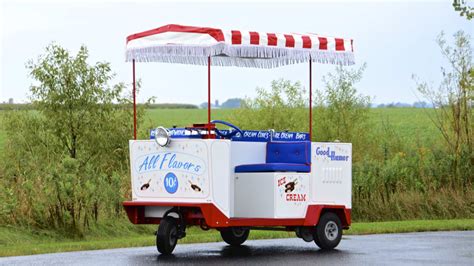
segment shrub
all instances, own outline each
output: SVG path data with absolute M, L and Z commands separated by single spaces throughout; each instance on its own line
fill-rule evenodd
M 1 198 L 5 203 L 0 211 L 2 223 L 33 225 L 43 228 L 56 228 L 79 234 L 88 228 L 90 223 L 98 221 L 101 216 L 118 217 L 121 213 L 121 202 L 129 192 L 128 163 L 128 141 L 132 134 L 132 116 L 129 98 L 122 96 L 125 84 L 108 85 L 113 77 L 108 63 L 98 63 L 91 65 L 87 64 L 88 50 L 82 46 L 76 56 L 71 56 L 67 50 L 52 44 L 36 62 L 31 61 L 27 66 L 36 82 L 31 88 L 31 97 L 35 111 L 10 111 L 5 114 L 5 128 L 7 137 L 5 149 L 2 181 Z

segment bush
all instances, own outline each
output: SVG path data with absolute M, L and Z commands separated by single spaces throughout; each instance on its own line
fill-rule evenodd
M 110 87 L 109 83 L 113 76 L 108 63 L 87 64 L 88 50 L 82 46 L 76 56 L 71 56 L 68 51 L 56 45 L 52 45 L 47 48 L 46 54 L 40 57 L 37 62 L 29 62 L 28 67 L 32 76 L 37 81 L 31 89 L 31 97 L 35 111 L 9 111 L 4 116 L 6 140 L 0 199 L 4 202 L 0 211 L 1 223 L 31 225 L 39 227 L 62 229 L 79 235 L 86 230 L 91 222 L 98 222 L 101 216 L 117 217 L 122 215 L 121 201 L 129 194 L 129 174 L 128 141 L 132 134 L 132 116 L 129 98 L 121 96 L 125 85 L 120 83 Z
M 241 108 L 236 110 L 231 116 L 231 120 L 247 129 L 270 129 L 296 131 L 304 131 L 308 129 L 307 121 L 308 113 L 305 109 L 307 100 L 306 91 L 299 82 L 294 83 L 281 79 L 272 82 L 270 91 L 263 88 L 257 88 L 257 97 L 253 99 L 248 98 L 242 101 Z

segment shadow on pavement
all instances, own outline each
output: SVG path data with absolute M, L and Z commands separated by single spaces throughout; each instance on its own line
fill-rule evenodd
M 222 247 L 220 250 L 212 249 L 208 250 L 202 249 L 196 250 L 186 253 L 180 253 L 169 255 L 158 255 L 155 262 L 164 263 L 207 263 L 242 263 L 242 260 L 249 259 L 254 263 L 258 262 L 281 261 L 279 262 L 290 261 L 294 258 L 300 259 L 304 257 L 308 259 L 319 259 L 317 258 L 340 256 L 345 254 L 345 252 L 340 250 L 333 250 L 329 251 L 318 249 L 315 245 L 315 247 L 308 248 L 284 246 L 251 246 L 243 245 L 238 247 L 226 246 Z

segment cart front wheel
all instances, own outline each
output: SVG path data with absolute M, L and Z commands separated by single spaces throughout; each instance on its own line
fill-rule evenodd
M 333 249 L 339 244 L 342 237 L 342 227 L 341 222 L 339 218 L 336 214 L 331 212 L 327 212 L 322 215 L 317 226 L 313 236 L 315 241 L 316 245 L 322 249 L 327 250 Z
M 225 228 L 220 231 L 223 240 L 228 244 L 232 246 L 238 246 L 245 242 L 247 239 L 249 235 L 249 229 L 242 228 L 238 227 L 228 227 L 230 228 Z
M 177 243 L 178 237 L 178 228 L 176 219 L 169 216 L 165 216 L 161 221 L 157 233 L 156 240 L 156 244 L 158 251 L 162 254 L 168 255 L 172 253 Z

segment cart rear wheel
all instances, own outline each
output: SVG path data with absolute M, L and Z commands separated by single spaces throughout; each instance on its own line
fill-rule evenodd
M 230 228 L 225 228 L 220 231 L 223 240 L 228 244 L 232 246 L 238 246 L 245 242 L 247 239 L 249 235 L 249 229 L 247 229 L 239 227 L 228 227 Z
M 165 216 L 161 221 L 157 232 L 156 241 L 156 245 L 159 252 L 163 254 L 168 255 L 172 253 L 177 243 L 178 237 L 178 228 L 176 219 L 169 216 Z
M 328 250 L 333 249 L 339 244 L 342 237 L 342 227 L 341 222 L 339 218 L 336 214 L 331 212 L 327 212 L 322 215 L 314 233 L 314 240 L 317 246 L 323 249 Z

